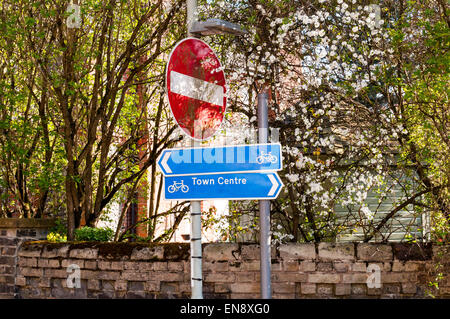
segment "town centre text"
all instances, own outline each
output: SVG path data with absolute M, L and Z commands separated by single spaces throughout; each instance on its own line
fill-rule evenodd
M 215 185 L 217 179 L 217 184 L 222 185 L 244 185 L 248 182 L 246 178 L 240 178 L 236 177 L 232 178 L 226 178 L 222 176 L 221 176 L 217 178 L 202 178 L 192 177 L 192 181 L 193 185 Z

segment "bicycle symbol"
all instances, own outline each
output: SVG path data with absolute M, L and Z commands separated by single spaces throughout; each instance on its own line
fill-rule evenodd
M 271 154 L 271 152 L 270 152 L 267 154 L 266 154 L 262 151 L 260 155 L 256 158 L 256 160 L 258 164 L 262 164 L 265 162 L 269 162 L 273 164 L 277 162 L 277 157 Z
M 176 183 L 178 182 L 174 181 L 172 186 L 171 184 L 168 188 L 169 193 L 173 193 L 181 189 L 182 192 L 185 193 L 189 191 L 189 187 L 186 185 L 184 185 L 184 181 L 182 179 L 181 183 Z

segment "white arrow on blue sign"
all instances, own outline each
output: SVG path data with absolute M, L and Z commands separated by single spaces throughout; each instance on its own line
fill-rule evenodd
M 219 199 L 242 200 L 250 200 L 273 199 L 277 198 L 283 186 L 283 184 L 278 175 L 274 172 L 261 172 L 257 173 L 236 173 L 218 174 L 171 176 L 164 177 L 165 200 L 202 200 Z
M 269 144 L 255 144 L 228 146 L 212 147 L 187 148 L 167 149 L 162 152 L 157 162 L 160 168 L 165 176 L 203 174 L 225 173 L 234 172 L 247 172 L 278 171 L 282 169 L 282 160 L 281 145 L 277 143 Z

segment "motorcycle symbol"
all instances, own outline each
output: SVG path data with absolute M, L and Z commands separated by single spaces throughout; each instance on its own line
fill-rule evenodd
M 269 162 L 273 164 L 277 162 L 277 157 L 271 154 L 271 152 L 270 152 L 267 154 L 266 154 L 262 151 L 260 155 L 256 158 L 256 160 L 258 164 L 262 164 L 265 162 Z
M 182 179 L 181 183 L 176 183 L 178 182 L 174 181 L 172 186 L 171 184 L 168 188 L 169 193 L 173 193 L 181 189 L 182 192 L 185 193 L 189 191 L 189 187 L 186 185 L 184 185 L 184 181 Z

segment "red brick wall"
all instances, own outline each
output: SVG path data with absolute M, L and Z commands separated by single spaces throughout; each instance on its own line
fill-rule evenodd
M 143 167 L 144 163 L 148 157 L 149 128 L 146 120 L 147 116 L 147 106 L 145 100 L 145 88 L 143 84 L 138 84 L 136 88 L 137 102 L 136 108 L 144 113 L 143 119 L 144 123 L 140 129 L 139 133 L 143 136 L 138 140 L 137 147 L 139 155 L 139 168 Z M 137 189 L 137 215 L 132 218 L 138 222 L 148 217 L 147 197 L 147 189 L 148 181 L 147 174 L 143 174 L 140 185 Z M 143 237 L 148 237 L 148 232 L 146 224 L 142 224 L 136 227 L 136 235 Z M 141 56 L 138 62 L 143 63 L 147 60 L 147 56 Z M 143 74 L 137 76 L 137 81 L 146 78 Z M 123 77 L 125 81 L 128 77 L 128 70 Z M 123 140 L 129 138 L 124 136 Z

